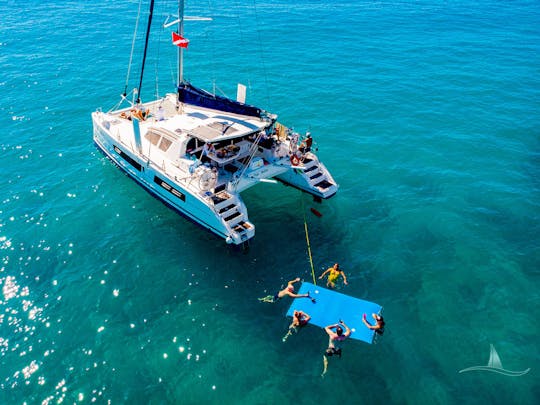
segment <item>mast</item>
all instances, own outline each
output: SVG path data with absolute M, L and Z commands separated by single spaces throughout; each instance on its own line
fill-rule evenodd
M 149 37 L 150 36 L 150 32 L 152 21 L 154 6 L 154 0 L 151 0 L 146 34 L 144 51 L 142 64 L 139 84 L 138 91 L 137 100 L 137 104 L 140 103 L 140 97 L 142 85 L 144 70 L 147 53 Z
M 179 0 L 179 11 L 178 30 L 180 37 L 184 37 L 184 0 Z M 178 84 L 183 83 L 183 48 L 179 46 L 178 55 Z

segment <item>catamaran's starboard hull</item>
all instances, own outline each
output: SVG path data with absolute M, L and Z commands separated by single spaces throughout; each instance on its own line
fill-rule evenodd
M 338 189 L 338 186 L 325 166 L 315 155 L 310 154 L 308 158 L 298 168 L 294 168 L 278 175 L 274 178 L 285 184 L 296 188 L 315 197 L 323 199 L 328 199 L 335 195 Z
M 169 207 L 196 224 L 224 239 L 229 243 L 242 244 L 254 236 L 254 228 L 248 230 L 239 238 L 235 235 L 230 233 L 212 208 L 205 203 L 203 199 L 195 196 L 158 170 L 133 154 L 119 142 L 115 141 L 103 126 L 99 125 L 93 113 L 94 133 L 93 139 L 97 148 L 118 167 L 148 192 Z

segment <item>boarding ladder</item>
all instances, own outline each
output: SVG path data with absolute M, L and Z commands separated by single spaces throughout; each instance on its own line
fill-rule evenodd
M 253 224 L 250 223 L 240 209 L 240 203 L 235 195 L 224 190 L 215 194 L 211 197 L 214 204 L 214 210 L 223 220 L 230 229 L 241 235 L 253 228 Z
M 306 179 L 311 187 L 315 188 L 319 188 L 324 191 L 333 185 L 326 175 L 321 169 L 318 161 L 314 159 L 310 159 L 306 157 L 303 162 L 303 168 L 304 166 L 303 174 Z

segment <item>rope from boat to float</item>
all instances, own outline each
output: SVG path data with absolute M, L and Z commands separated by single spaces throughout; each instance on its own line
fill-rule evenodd
M 302 192 L 301 197 L 302 205 L 302 209 L 304 220 L 304 226 L 306 239 L 308 254 L 310 262 L 313 281 L 313 284 L 316 285 L 316 278 L 315 276 L 313 263 L 311 249 L 308 231 L 307 220 L 305 212 L 304 201 L 304 197 Z

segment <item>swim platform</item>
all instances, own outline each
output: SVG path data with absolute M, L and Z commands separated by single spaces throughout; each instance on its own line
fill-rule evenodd
M 375 332 L 364 325 L 362 321 L 362 314 L 366 314 L 370 323 L 373 325 L 374 321 L 370 314 L 374 313 L 381 314 L 382 308 L 380 305 L 343 294 L 336 291 L 317 286 L 308 282 L 303 282 L 297 294 L 305 294 L 309 292 L 311 297 L 316 299 L 316 304 L 306 298 L 295 298 L 287 312 L 286 315 L 292 317 L 294 310 L 300 310 L 310 315 L 311 319 L 309 323 L 323 328 L 329 325 L 338 323 L 340 319 L 344 321 L 351 330 L 350 339 L 355 339 L 363 341 L 367 343 L 373 343 Z

